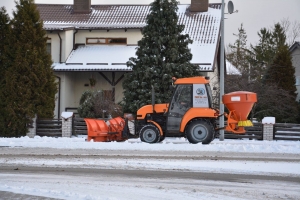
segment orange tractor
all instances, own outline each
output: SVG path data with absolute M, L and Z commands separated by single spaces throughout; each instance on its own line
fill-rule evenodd
M 154 143 L 161 142 L 166 137 L 186 137 L 190 143 L 197 144 L 195 143 L 209 144 L 215 138 L 217 131 L 225 127 L 217 127 L 217 120 L 221 115 L 218 110 L 212 107 L 212 95 L 208 77 L 201 77 L 181 78 L 174 81 L 174 92 L 170 102 L 171 103 L 155 104 L 154 93 L 152 90 L 152 105 L 147 105 L 142 107 L 137 111 L 133 131 L 129 131 L 128 124 L 128 119 L 115 123 L 109 124 L 102 133 L 99 128 L 90 129 L 90 119 L 85 119 L 88 126 L 88 138 L 93 139 L 97 142 L 97 131 L 103 135 L 102 139 L 98 139 L 98 141 L 120 141 L 135 137 L 140 137 L 141 141 L 148 143 Z M 224 113 L 228 120 L 225 129 L 234 133 L 239 134 L 245 133 L 244 126 L 252 126 L 252 122 L 246 119 L 251 111 L 253 104 L 258 100 L 255 93 L 241 91 L 227 94 L 223 96 L 222 100 L 231 113 L 228 114 Z M 119 127 L 114 129 L 119 131 L 108 131 L 117 126 Z M 115 137 L 108 138 L 109 135 L 120 135 Z M 105 126 L 103 122 L 100 123 Z M 96 137 L 89 137 L 93 135 Z

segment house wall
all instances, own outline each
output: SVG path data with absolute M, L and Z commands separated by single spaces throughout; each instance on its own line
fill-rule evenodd
M 51 32 L 53 33 L 47 32 L 47 37 L 50 38 L 51 38 L 51 53 L 52 61 L 55 62 L 59 62 L 59 48 L 60 48 L 59 46 L 60 42 L 58 34 L 57 33 L 59 32 Z M 61 31 L 60 34 L 62 33 Z
M 64 40 L 66 41 L 63 41 L 64 53 L 62 54 L 63 58 L 62 56 L 62 62 L 65 62 L 73 49 L 73 35 L 74 31 L 72 30 L 67 30 L 69 31 L 65 31 L 64 36 Z
M 80 30 L 76 33 L 75 38 L 75 43 L 80 44 L 85 44 L 86 42 L 86 38 L 97 37 L 104 37 L 127 38 L 127 44 L 130 45 L 136 45 L 137 43 L 142 37 L 141 31 L 138 29 L 130 29 L 125 32 L 125 30 L 109 30 L 109 32 L 108 32 L 105 30 L 92 30 L 91 32 L 88 30 Z
M 72 72 L 55 72 L 54 74 L 55 76 L 60 77 L 60 115 L 63 110 L 64 112 L 66 107 L 76 107 L 77 105 L 75 104 L 76 100 L 75 93 L 76 90 L 74 85 L 75 79 L 72 74 Z M 57 102 L 55 106 L 54 114 L 57 118 L 58 114 L 58 99 L 55 101 Z M 56 95 L 57 99 L 59 96 L 57 93 Z M 57 79 L 57 81 L 59 81 L 58 77 Z
M 296 82 L 297 94 L 298 92 L 297 99 L 295 100 L 299 101 L 300 99 L 300 48 L 298 47 L 299 48 L 294 48 L 296 49 L 292 52 L 291 53 L 292 59 L 292 63 L 295 68 L 295 74 Z

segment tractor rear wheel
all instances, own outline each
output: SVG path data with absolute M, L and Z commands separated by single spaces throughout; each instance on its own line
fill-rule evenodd
M 158 129 L 155 125 L 151 124 L 148 124 L 141 128 L 140 133 L 140 137 L 141 141 L 148 143 L 156 143 L 160 141 L 160 133 Z
M 192 121 L 188 126 L 186 132 L 186 136 L 189 142 L 195 144 L 202 142 L 202 144 L 208 144 L 213 140 L 214 136 L 214 129 L 212 125 L 209 121 L 205 120 L 194 120 L 196 121 Z

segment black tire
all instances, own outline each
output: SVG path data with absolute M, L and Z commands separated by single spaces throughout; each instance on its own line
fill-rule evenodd
M 140 133 L 140 138 L 142 142 L 151 143 L 156 143 L 160 141 L 160 133 L 158 129 L 155 125 L 151 124 L 148 124 L 141 128 Z
M 160 138 L 159 142 L 162 142 L 165 138 L 164 134 L 163 136 L 160 136 Z
M 195 144 L 202 142 L 202 144 L 209 144 L 214 138 L 214 129 L 212 125 L 209 121 L 205 120 L 193 120 L 188 126 L 186 132 L 186 136 L 189 142 Z

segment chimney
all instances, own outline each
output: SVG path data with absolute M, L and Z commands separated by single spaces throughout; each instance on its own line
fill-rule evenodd
M 73 13 L 89 14 L 90 12 L 91 4 L 91 0 L 74 0 L 73 9 Z
M 209 0 L 191 0 L 191 4 L 190 9 L 191 12 L 207 12 L 208 10 L 208 8 Z

